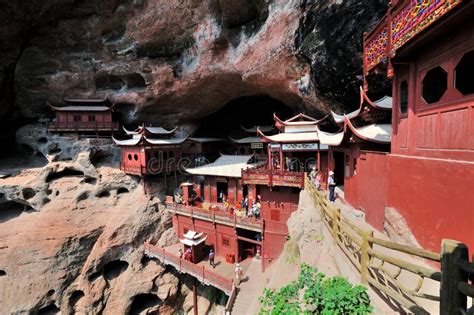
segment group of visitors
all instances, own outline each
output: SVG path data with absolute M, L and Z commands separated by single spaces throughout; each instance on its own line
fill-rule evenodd
M 256 200 L 253 200 L 252 203 L 251 207 L 249 207 L 248 197 L 246 195 L 243 200 L 242 198 L 241 205 L 241 209 L 236 210 L 236 215 L 240 216 L 244 216 L 251 217 L 258 219 L 260 218 L 261 208 L 261 198 L 258 194 Z

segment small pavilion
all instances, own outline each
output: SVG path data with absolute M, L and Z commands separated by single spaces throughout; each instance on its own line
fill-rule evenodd
M 160 127 L 145 127 L 143 125 L 132 131 L 130 131 L 124 128 L 125 133 L 131 138 L 122 140 L 118 140 L 112 137 L 115 144 L 121 147 L 121 158 L 120 169 L 128 174 L 143 176 L 150 175 L 176 173 L 178 169 L 181 158 L 181 145 L 188 137 L 180 137 L 175 135 L 177 128 L 170 130 Z

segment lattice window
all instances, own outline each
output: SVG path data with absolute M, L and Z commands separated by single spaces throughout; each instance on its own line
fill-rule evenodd
M 402 113 L 406 113 L 408 108 L 408 82 L 409 81 L 405 80 L 400 83 L 399 94 L 399 102 L 400 112 Z
M 223 236 L 222 239 L 222 245 L 225 246 L 229 247 L 230 245 L 230 239 L 227 237 Z
M 447 89 L 447 73 L 442 67 L 438 66 L 432 69 L 427 72 L 423 80 L 422 85 L 422 96 L 426 103 L 430 104 L 438 102 L 443 96 Z
M 474 49 L 473 51 L 467 52 L 462 58 L 458 64 L 455 69 L 455 85 L 456 89 L 460 91 L 464 95 L 466 95 L 474 93 Z

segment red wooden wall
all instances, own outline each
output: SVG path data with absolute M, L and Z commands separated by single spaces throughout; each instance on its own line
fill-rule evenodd
M 469 24 L 463 25 L 463 32 L 455 31 L 432 44 L 427 45 L 425 49 L 420 49 L 418 57 L 411 60 L 410 64 L 397 66 L 393 86 L 393 121 L 392 154 L 397 154 L 435 158 L 474 161 L 474 137 L 470 136 L 474 130 L 474 94 L 463 96 L 455 86 L 455 68 L 465 53 L 474 50 L 474 21 L 470 21 Z M 422 82 L 427 72 L 439 65 L 447 74 L 447 90 L 437 103 L 428 104 L 424 101 L 422 95 Z M 400 85 L 403 80 L 408 80 L 408 113 L 401 113 L 399 107 L 399 89 Z
M 391 155 L 389 159 L 388 178 L 389 182 L 388 191 L 388 206 L 396 209 L 403 215 L 416 238 L 423 247 L 439 252 L 442 238 L 459 240 L 467 244 L 472 251 L 474 247 L 474 164 L 467 162 L 456 162 L 445 160 L 398 156 Z
M 205 244 L 214 248 L 216 255 L 224 258 L 228 254 L 233 254 L 237 259 L 237 238 L 234 230 L 232 227 L 223 225 L 216 224 L 214 229 L 213 223 L 207 221 L 196 219 L 192 220 L 190 217 L 173 215 L 173 226 L 179 238 L 183 238 L 183 234 L 188 230 L 193 230 L 200 233 L 201 232 L 205 233 L 208 237 L 206 240 Z

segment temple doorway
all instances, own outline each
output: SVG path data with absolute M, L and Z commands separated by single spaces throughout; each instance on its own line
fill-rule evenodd
M 224 202 L 223 198 L 227 198 L 228 196 L 228 186 L 227 182 L 222 181 L 218 181 L 217 184 L 217 201 L 220 203 Z
M 334 177 L 336 184 L 337 188 L 338 186 L 343 192 L 344 188 L 344 173 L 345 153 L 343 152 L 337 151 L 333 151 L 334 165 Z

